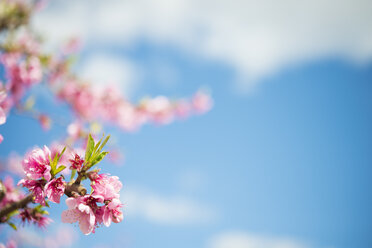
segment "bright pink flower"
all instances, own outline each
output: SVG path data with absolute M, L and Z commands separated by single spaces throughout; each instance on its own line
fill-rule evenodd
M 96 212 L 98 208 L 97 203 L 102 203 L 104 200 L 102 196 L 84 195 L 86 196 L 81 196 L 77 198 L 70 198 L 66 199 L 66 203 L 69 209 L 69 210 L 64 210 L 61 217 L 63 223 L 70 223 L 79 222 L 79 226 L 82 232 L 87 235 L 94 231 L 96 223 L 96 216 L 95 212 Z
M 3 139 L 4 139 L 2 135 L 0 133 L 0 145 L 2 143 Z
M 49 157 L 50 159 L 51 155 L 51 152 L 45 145 L 43 151 L 39 148 L 34 149 L 29 155 L 27 159 L 24 159 L 22 163 L 26 176 L 31 179 L 38 179 L 42 177 L 44 177 L 48 182 L 51 178 L 50 170 L 51 170 Z
M 31 223 L 36 224 L 38 227 L 43 228 L 44 228 L 52 222 L 52 221 L 50 218 L 45 216 L 39 212 L 35 211 L 31 208 L 25 208 L 21 210 L 19 216 L 20 217 L 23 224 L 27 223 Z
M 111 225 L 111 222 L 118 223 L 122 221 L 123 219 L 123 214 L 121 210 L 122 206 L 122 205 L 119 199 L 113 199 L 110 203 L 102 207 L 101 208 L 101 220 L 104 225 L 108 227 L 109 226 Z
M 75 153 L 74 158 L 69 160 L 71 164 L 70 169 L 77 169 L 75 170 L 80 171 L 84 162 L 84 161 L 79 155 Z
M 65 186 L 66 183 L 62 180 L 62 176 L 58 178 L 50 181 L 45 185 L 44 191 L 49 200 L 55 203 L 60 203 L 60 197 L 64 194 Z
M 94 190 L 93 195 L 98 195 L 103 196 L 105 200 L 110 200 L 114 198 L 118 198 L 120 197 L 119 192 L 122 187 L 122 184 L 117 176 L 109 176 L 105 174 L 101 174 L 96 177 L 96 178 L 92 183 L 91 185 L 93 189 Z
M 43 181 L 41 180 L 33 180 L 23 179 L 18 182 L 18 185 L 22 185 L 22 186 L 27 188 L 32 192 L 35 197 L 35 203 L 39 203 L 44 206 L 45 204 L 45 193 L 43 187 Z

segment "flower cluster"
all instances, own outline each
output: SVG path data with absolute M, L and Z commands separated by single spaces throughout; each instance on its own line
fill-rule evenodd
M 78 39 L 72 39 L 55 54 L 42 51 L 40 36 L 34 32 L 30 24 L 31 15 L 43 5 L 44 0 L 25 1 L 21 0 L 5 0 L 0 2 L 0 125 L 5 124 L 11 111 L 34 118 L 40 123 L 43 129 L 48 130 L 55 120 L 35 108 L 35 97 L 31 88 L 36 87 L 46 87 L 56 98 L 69 106 L 75 115 L 67 129 L 68 136 L 62 143 L 54 143 L 50 147 L 36 148 L 27 154 L 24 159 L 16 156 L 9 159 L 7 169 L 17 175 L 21 173 L 23 178 L 17 184 L 28 189 L 30 194 L 26 195 L 15 187 L 11 178 L 7 176 L 4 181 L 0 181 L 0 223 L 7 223 L 16 230 L 15 224 L 11 221 L 17 216 L 23 224 L 31 223 L 43 228 L 51 222 L 44 207 L 49 207 L 49 202 L 60 204 L 62 197 L 67 196 L 66 203 L 69 209 L 62 213 L 62 221 L 68 223 L 78 222 L 81 230 L 85 234 L 94 233 L 97 226 L 101 225 L 110 226 L 112 222 L 117 223 L 123 221 L 122 204 L 120 198 L 121 183 L 118 177 L 103 173 L 99 173 L 101 169 L 92 169 L 109 153 L 102 150 L 109 138 L 95 142 L 90 133 L 96 134 L 100 131 L 92 131 L 93 123 L 102 122 L 113 124 L 126 131 L 136 131 L 145 123 L 168 124 L 177 119 L 184 119 L 193 114 L 202 114 L 210 110 L 213 104 L 211 97 L 203 91 L 198 91 L 189 99 L 172 100 L 163 96 L 144 98 L 137 103 L 132 103 L 116 89 L 111 87 L 97 89 L 77 76 L 72 68 L 73 57 L 79 45 Z M 70 148 L 82 143 L 87 146 L 85 150 Z M 118 159 L 121 154 L 112 152 L 111 160 Z M 89 193 L 84 186 L 89 184 L 91 189 Z M 6 247 L 15 247 L 11 241 Z M 0 133 L 0 144 L 4 138 Z M 16 167 L 22 163 L 21 171 Z M 84 179 L 90 182 L 83 184 Z
M 117 223 L 121 222 L 123 218 L 123 214 L 121 210 L 122 205 L 119 199 L 119 192 L 122 186 L 121 182 L 119 181 L 118 177 L 101 174 L 92 179 L 91 185 L 94 191 L 89 195 L 79 196 L 75 198 L 71 197 L 66 200 L 66 203 L 69 209 L 62 213 L 62 222 L 69 223 L 79 222 L 79 227 L 84 234 L 89 234 L 94 231 L 96 226 L 103 224 L 107 227 L 111 225 L 111 222 Z
M 65 148 L 60 152 L 54 152 L 53 157 L 51 151 L 45 145 L 43 149 L 37 148 L 31 151 L 22 162 L 25 178 L 21 180 L 18 184 L 28 189 L 32 194 L 34 203 L 38 203 L 39 207 L 33 209 L 26 207 L 20 211 L 20 217 L 23 222 L 36 223 L 39 227 L 43 227 L 49 223 L 49 218 L 43 216 L 46 212 L 40 207 L 48 205 L 47 201 L 58 203 L 63 195 L 67 195 L 66 203 L 69 209 L 62 213 L 62 222 L 69 223 L 79 222 L 80 229 L 85 234 L 89 234 L 94 231 L 97 226 L 102 224 L 106 226 L 110 226 L 112 222 L 117 223 L 121 222 L 123 218 L 122 207 L 120 200 L 120 192 L 122 184 L 117 176 L 111 176 L 107 174 L 99 174 L 99 169 L 90 170 L 93 165 L 97 164 L 104 158 L 107 152 L 101 150 L 107 142 L 109 137 L 103 138 L 96 144 L 93 139 L 89 134 L 84 159 L 75 152 L 72 152 L 69 160 L 63 159 Z M 82 186 L 81 181 L 89 178 L 91 187 L 91 193 L 87 194 L 87 190 Z M 70 170 L 71 174 L 71 181 L 66 183 L 63 174 L 57 175 L 65 170 Z M 61 161 L 70 162 L 70 167 L 60 164 Z M 78 178 L 74 178 L 76 172 Z M 12 197 L 11 193 L 6 197 Z M 11 192 L 13 189 L 9 186 Z
M 35 197 L 35 203 L 39 203 L 44 206 L 46 196 L 51 201 L 56 203 L 60 203 L 60 198 L 64 193 L 66 182 L 63 181 L 62 177 L 56 178 L 52 178 L 51 169 L 51 153 L 48 147 L 44 146 L 44 149 L 37 148 L 32 151 L 22 163 L 26 178 L 21 180 L 19 184 L 27 188 L 32 192 Z

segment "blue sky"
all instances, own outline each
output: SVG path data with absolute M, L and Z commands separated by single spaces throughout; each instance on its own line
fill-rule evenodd
M 302 39 L 289 37 L 279 41 L 292 43 L 295 56 L 289 50 L 280 55 L 269 48 L 245 61 L 236 55 L 225 55 L 200 48 L 193 49 L 178 42 L 179 33 L 160 31 L 154 36 L 148 31 L 135 35 L 127 31 L 133 41 L 124 44 L 108 35 L 106 41 L 95 39 L 88 30 L 84 34 L 87 41 L 78 66 L 86 76 L 92 75 L 92 69 L 101 66 L 102 70 L 95 78 L 100 79 L 107 73 L 108 77 L 124 80 L 122 86 L 132 100 L 144 95 L 189 96 L 200 87 L 206 87 L 211 91 L 215 104 L 210 113 L 166 126 L 146 126 L 137 133 L 129 134 L 111 127 L 105 129 L 117 137 L 113 141 L 125 151 L 125 163 L 118 167 L 105 162 L 105 171 L 120 177 L 124 184 L 122 196 L 126 217 L 122 223 L 98 229 L 96 234 L 88 236 L 79 235 L 72 247 L 90 246 L 105 247 L 133 247 L 270 248 L 366 248 L 371 246 L 372 214 L 371 188 L 372 106 L 372 65 L 369 50 L 356 48 L 351 45 L 364 44 L 361 37 L 367 36 L 360 24 L 368 20 L 351 16 L 356 31 L 354 37 L 338 41 L 322 36 L 326 29 L 317 34 L 313 47 L 304 43 Z M 6 125 L 0 126 L 0 131 L 6 139 L 0 150 L 0 155 L 5 157 L 12 149 L 22 153 L 34 145 L 48 144 L 65 131 L 61 126 L 48 133 L 43 132 L 36 122 L 17 116 L 11 116 Z M 64 105 L 46 106 L 49 99 L 48 93 L 38 90 L 39 106 L 47 110 L 56 109 L 61 114 L 68 113 Z M 58 230 L 60 212 L 67 207 L 62 205 L 50 210 L 56 220 L 45 236 Z M 113 67 L 93 64 L 100 59 L 124 67 L 125 77 Z M 319 16 L 327 28 L 328 20 L 342 20 L 343 15 L 331 17 Z M 226 44 L 215 46 L 234 54 L 233 43 Z M 360 7 L 349 11 L 362 14 L 367 5 L 361 0 Z M 289 33 L 279 25 L 276 29 L 293 37 L 300 36 L 299 32 Z M 226 10 L 226 18 L 235 24 L 244 19 L 232 19 Z M 262 64 L 256 67 L 250 64 L 255 59 Z M 188 38 L 192 28 L 186 25 Z M 329 44 L 334 44 L 335 50 L 328 50 Z M 52 8 L 45 13 L 55 13 Z M 218 32 L 211 37 L 220 37 Z M 236 25 L 238 30 L 245 26 Z

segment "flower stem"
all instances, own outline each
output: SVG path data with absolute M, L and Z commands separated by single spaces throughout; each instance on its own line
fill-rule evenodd
M 25 208 L 28 203 L 32 202 L 34 197 L 33 194 L 29 194 L 24 198 L 18 201 L 11 203 L 7 204 L 5 207 L 0 210 L 0 223 L 2 222 L 6 222 L 3 219 L 9 214 L 18 209 Z

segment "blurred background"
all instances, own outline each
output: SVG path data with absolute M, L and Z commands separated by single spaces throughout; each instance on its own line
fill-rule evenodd
M 368 0 L 259 1 L 161 0 L 90 0 L 61 1 L 53 0 L 33 20 L 34 28 L 44 35 L 49 49 L 53 50 L 71 37 L 79 37 L 83 44 L 76 71 L 82 76 L 97 84 L 115 83 L 129 99 L 136 101 L 143 95 L 164 95 L 175 98 L 189 96 L 201 86 L 211 92 L 214 100 L 214 107 L 211 112 L 166 126 L 146 126 L 136 133 L 125 133 L 111 126 L 105 130 L 114 136 L 113 142 L 124 151 L 124 156 L 117 165 L 105 161 L 105 171 L 120 177 L 123 183 L 124 221 L 106 228 L 97 228 L 96 233 L 85 237 L 74 225 L 70 247 L 90 247 L 233 248 L 372 248 L 372 151 L 372 2 Z M 1 146 L 0 155 L 4 156 L 14 149 L 22 154 L 35 144 L 41 146 L 49 143 L 64 134 L 66 128 L 57 126 L 48 133 L 43 132 L 37 122 L 18 116 L 10 116 L 6 125 L 0 126 L 0 132 L 7 137 L 7 145 Z M 61 204 L 50 211 L 55 221 L 44 233 L 38 233 L 30 227 L 29 244 L 41 237 L 61 236 L 60 232 L 72 225 L 59 223 L 61 212 L 68 207 Z M 53 110 L 56 106 L 47 106 L 51 96 L 40 90 L 40 107 Z M 68 109 L 57 107 L 60 116 L 68 113 Z

